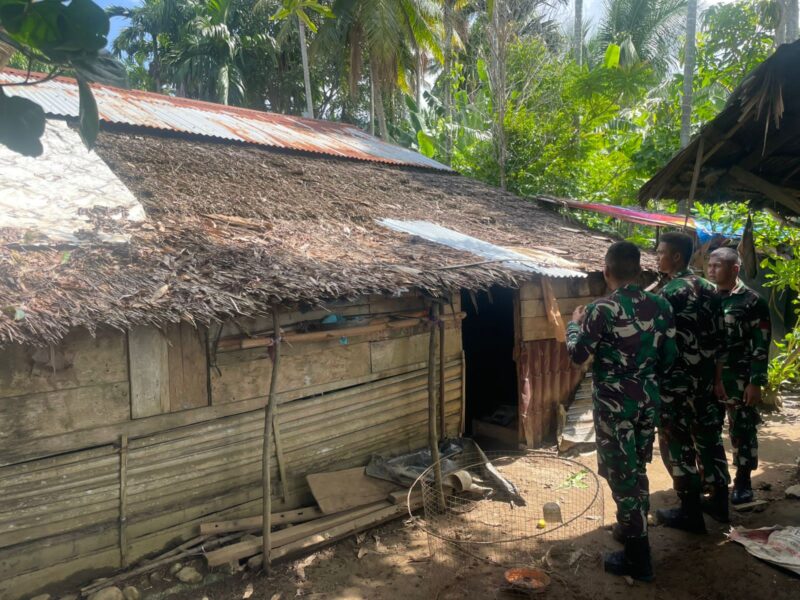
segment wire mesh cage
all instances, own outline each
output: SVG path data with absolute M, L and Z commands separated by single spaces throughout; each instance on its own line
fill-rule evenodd
M 536 591 L 536 586 L 518 586 L 503 579 L 508 573 L 541 566 L 551 566 L 554 560 L 575 561 L 577 539 L 603 526 L 603 496 L 598 477 L 591 469 L 577 461 L 544 452 L 485 453 L 476 447 L 453 456 L 444 457 L 422 474 L 415 485 L 421 488 L 425 520 L 420 524 L 427 534 L 431 558 L 431 597 L 441 598 L 452 597 L 492 597 L 489 592 L 523 593 Z M 486 590 L 478 591 L 481 585 L 488 586 Z

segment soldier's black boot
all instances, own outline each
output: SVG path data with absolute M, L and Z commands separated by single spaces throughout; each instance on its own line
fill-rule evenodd
M 648 536 L 637 538 L 626 538 L 624 550 L 608 554 L 604 557 L 604 570 L 609 573 L 620 576 L 627 576 L 640 581 L 651 582 L 654 578 Z
M 734 482 L 734 488 L 731 497 L 731 503 L 735 505 L 743 504 L 751 502 L 754 500 L 754 496 L 751 483 L 751 472 L 750 468 L 738 467 Z
M 681 507 L 672 509 L 660 509 L 656 511 L 656 517 L 658 522 L 666 527 L 673 528 L 693 533 L 703 534 L 707 533 L 702 511 L 701 500 L 699 492 L 695 493 L 681 492 L 679 495 L 681 502 Z
M 718 486 L 714 488 L 712 495 L 702 501 L 702 510 L 712 518 L 721 523 L 730 523 L 729 512 L 729 495 L 727 486 Z

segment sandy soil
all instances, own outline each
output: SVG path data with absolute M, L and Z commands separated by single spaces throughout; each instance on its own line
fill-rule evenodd
M 135 582 L 146 600 L 160 600 L 167 597 L 176 600 L 286 600 L 296 597 L 339 600 L 411 600 L 514 597 L 499 591 L 503 570 L 479 565 L 464 565 L 463 574 L 456 580 L 430 559 L 427 537 L 410 523 L 395 522 L 355 539 L 346 540 L 297 562 L 276 566 L 270 578 L 249 571 L 208 573 L 201 560 L 191 563 L 207 576 L 204 584 L 190 588 L 174 581 L 165 572 Z M 553 599 L 612 599 L 617 598 L 679 600 L 800 599 L 800 579 L 751 557 L 740 545 L 726 541 L 727 526 L 706 518 L 709 534 L 704 536 L 691 535 L 660 527 L 650 529 L 656 579 L 652 584 L 633 583 L 603 573 L 601 553 L 619 548 L 605 527 L 570 541 L 573 549 L 581 549 L 585 554 L 571 568 L 566 560 L 550 559 L 552 583 L 544 596 Z M 765 424 L 761 431 L 761 468 L 753 475 L 757 498 L 770 501 L 760 512 L 732 513 L 733 524 L 752 528 L 778 524 L 800 526 L 800 501 L 785 499 L 784 489 L 798 481 L 798 458 L 800 454 L 800 400 L 788 401 L 783 412 L 765 415 Z M 656 456 L 650 468 L 652 509 L 675 505 L 677 501 L 660 458 Z M 606 524 L 613 523 L 613 503 L 604 481 Z M 592 465 L 594 455 L 582 458 Z

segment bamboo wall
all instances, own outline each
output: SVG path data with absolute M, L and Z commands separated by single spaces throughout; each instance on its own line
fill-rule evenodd
M 522 284 L 519 291 L 518 310 L 515 311 L 517 319 L 517 348 L 516 357 L 520 402 L 519 437 L 529 449 L 538 447 L 555 432 L 559 405 L 568 401 L 581 378 L 582 369 L 571 361 L 567 353 L 565 343 L 558 340 L 558 325 L 552 317 L 548 317 L 542 283 L 539 279 Z M 566 324 L 577 306 L 587 304 L 606 293 L 606 285 L 601 273 L 592 273 L 585 279 L 551 279 L 550 284 L 558 306 L 562 323 Z
M 94 337 L 75 331 L 57 348 L 40 351 L 19 346 L 0 351 L 0 599 L 24 598 L 61 582 L 83 582 L 194 536 L 200 521 L 260 513 L 263 416 L 271 369 L 267 348 L 225 349 L 215 341 L 266 328 L 266 323 L 250 321 L 201 332 L 179 325 L 165 332 L 138 330 L 125 334 L 102 330 Z M 272 456 L 276 511 L 312 502 L 304 477 L 309 473 L 364 465 L 373 453 L 396 454 L 423 446 L 427 443 L 427 325 L 320 342 L 284 344 L 279 385 L 279 404 Z M 463 372 L 460 321 L 451 317 L 460 310 L 457 304 L 448 308 L 445 350 L 445 393 L 448 434 L 456 435 L 461 429 Z M 341 315 L 366 317 L 424 310 L 422 298 L 374 298 L 331 308 Z M 328 311 L 287 314 L 281 326 L 325 317 Z

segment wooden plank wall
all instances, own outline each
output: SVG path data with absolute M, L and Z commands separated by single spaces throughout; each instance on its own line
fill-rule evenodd
M 556 337 L 553 325 L 546 315 L 541 283 L 537 280 L 524 282 L 520 288 L 520 308 L 521 324 L 520 333 L 522 341 L 552 339 Z M 568 278 L 551 279 L 551 284 L 558 302 L 559 310 L 565 324 L 570 320 L 573 310 L 579 305 L 585 305 L 606 293 L 606 285 L 601 273 L 592 273 L 586 279 Z
M 559 404 L 567 402 L 581 377 L 582 369 L 571 362 L 564 343 L 557 341 L 554 325 L 546 315 L 541 283 L 538 279 L 526 282 L 520 287 L 517 316 L 517 341 L 519 349 L 516 357 L 519 390 L 529 390 L 530 398 L 526 408 L 520 395 L 520 439 L 524 439 L 527 447 L 536 449 L 555 431 Z M 550 283 L 555 294 L 562 319 L 566 325 L 575 307 L 587 304 L 606 293 L 606 285 L 601 273 L 593 273 L 583 279 L 551 279 Z
M 169 405 L 159 394 L 157 406 L 149 396 L 154 414 L 132 414 L 126 335 L 101 331 L 97 338 L 75 333 L 58 350 L 73 366 L 55 372 L 31 361 L 31 349 L 15 348 L 0 355 L 0 423 L 12 423 L 0 433 L 0 599 L 25 598 L 64 580 L 80 583 L 129 563 L 196 535 L 200 520 L 255 515 L 260 509 L 263 418 L 271 367 L 266 348 L 213 352 L 213 335 L 208 336 L 210 367 L 209 405 L 176 412 L 176 393 L 171 391 Z M 325 342 L 284 345 L 277 424 L 280 453 L 272 447 L 273 481 L 279 483 L 273 503 L 279 508 L 295 507 L 312 501 L 304 478 L 308 473 L 364 465 L 374 453 L 398 454 L 427 444 L 427 329 L 423 326 Z M 455 436 L 460 431 L 462 376 L 460 321 L 450 321 L 446 330 L 445 391 L 448 433 Z M 338 314 L 366 316 L 423 309 L 420 298 L 389 299 L 375 298 L 335 308 Z M 222 336 L 263 329 L 265 322 L 254 321 L 223 326 Z M 120 550 L 120 489 L 126 494 L 125 549 Z M 183 377 L 191 376 L 192 365 L 201 365 L 193 375 L 205 382 L 205 361 L 182 361 Z M 125 486 L 120 484 L 120 439 L 128 436 Z M 286 323 L 322 318 L 329 312 L 289 314 Z M 138 337 L 151 345 L 160 338 L 147 334 Z M 167 346 L 169 377 L 174 376 Z M 131 376 L 138 360 L 131 356 Z M 149 389 L 165 390 L 161 383 Z M 457 304 L 446 312 L 461 310 Z

